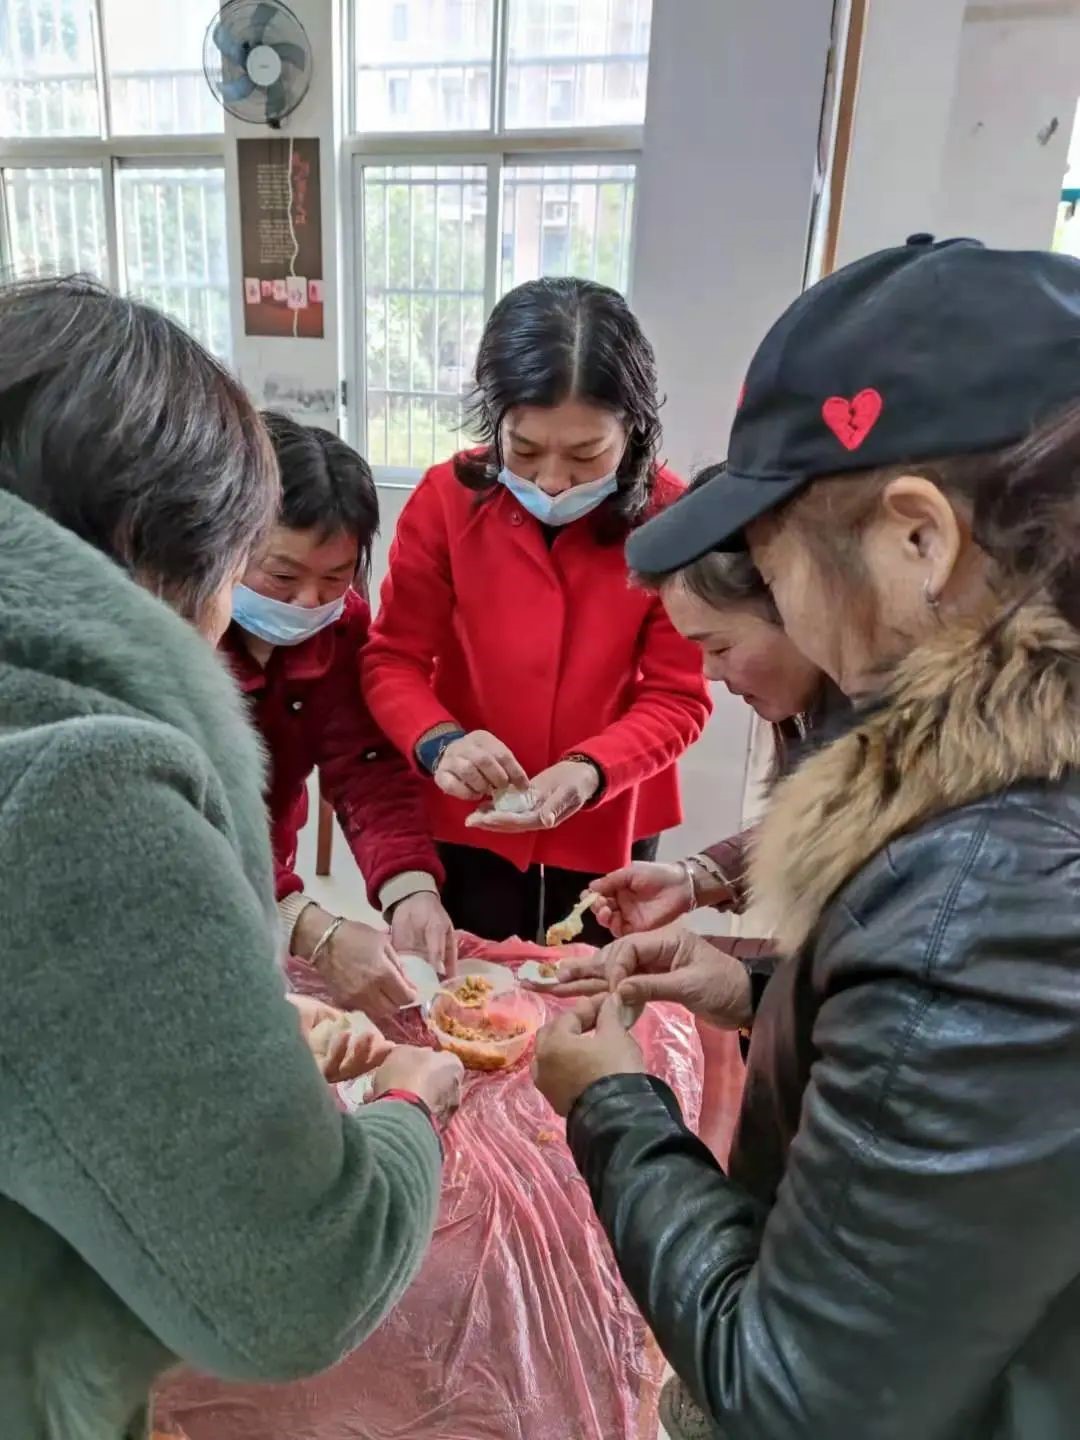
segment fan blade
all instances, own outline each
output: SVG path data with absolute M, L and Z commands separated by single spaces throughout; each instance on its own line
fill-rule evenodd
M 267 3 L 260 3 L 256 7 L 251 20 L 253 46 L 264 43 L 266 31 L 271 23 L 277 18 L 278 12 L 274 5 Z
M 219 22 L 214 29 L 212 37 L 214 43 L 223 56 L 241 68 L 245 67 L 248 51 L 248 47 L 234 35 L 226 24 Z
M 268 120 L 280 118 L 286 113 L 288 106 L 288 96 L 285 84 L 279 79 L 266 90 L 266 114 Z
M 273 46 L 282 62 L 290 64 L 301 70 L 305 68 L 307 61 L 307 55 L 303 47 L 289 42 L 279 42 Z
M 220 87 L 220 93 L 223 101 L 230 103 L 237 103 L 244 100 L 250 96 L 256 88 L 254 82 L 244 73 L 235 78 L 223 82 Z

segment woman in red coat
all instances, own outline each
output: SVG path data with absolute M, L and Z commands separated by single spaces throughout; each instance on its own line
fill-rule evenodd
M 544 279 L 514 289 L 494 310 L 480 343 L 471 420 L 483 446 L 430 469 L 402 511 L 379 612 L 363 657 L 363 683 L 371 711 L 386 734 L 434 780 L 428 791 L 432 822 L 447 876 L 442 898 L 456 925 L 489 938 L 535 938 L 566 913 L 593 876 L 655 853 L 658 835 L 682 819 L 675 761 L 700 733 L 710 709 L 698 651 L 671 628 L 658 598 L 630 585 L 622 547 L 629 531 L 674 498 L 683 487 L 654 459 L 660 432 L 653 352 L 621 295 L 579 279 Z M 586 935 L 604 936 L 590 915 Z
M 415 997 L 398 964 L 394 948 L 425 954 L 438 969 L 453 962 L 454 932 L 437 894 L 443 871 L 432 839 L 420 783 L 372 719 L 360 689 L 356 663 L 371 621 L 367 604 L 352 584 L 367 574 L 378 523 L 377 500 L 369 466 L 337 436 L 272 414 L 265 416 L 282 474 L 282 510 L 269 543 L 234 592 L 233 621 L 222 643 L 266 747 L 270 764 L 268 792 L 277 899 L 286 941 L 292 953 L 313 963 L 340 1004 L 380 1017 Z M 307 895 L 295 868 L 298 834 L 307 817 L 307 783 L 315 768 L 367 885 L 370 901 L 390 921 L 390 933 L 328 913 Z

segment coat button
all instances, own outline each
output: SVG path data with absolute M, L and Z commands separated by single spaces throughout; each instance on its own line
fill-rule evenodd
M 523 517 L 520 511 L 514 511 L 511 516 L 511 524 L 514 526 L 520 526 L 523 522 Z
M 296 699 L 290 703 L 290 708 L 292 712 L 297 713 L 301 711 L 303 707 L 303 701 Z

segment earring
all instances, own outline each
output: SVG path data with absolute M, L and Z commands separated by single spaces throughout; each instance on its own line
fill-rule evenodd
M 924 580 L 923 592 L 924 602 L 931 611 L 937 612 L 940 603 L 939 598 L 931 592 L 930 583 L 930 579 Z

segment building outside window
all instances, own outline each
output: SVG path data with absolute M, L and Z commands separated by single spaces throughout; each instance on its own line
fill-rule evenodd
M 180 321 L 219 357 L 227 361 L 232 354 L 225 217 L 223 117 L 202 73 L 205 8 L 161 0 L 7 0 L 0 8 L 0 251 L 5 273 L 24 277 L 83 272 L 154 303 Z
M 501 293 L 544 274 L 577 274 L 628 291 L 635 189 L 644 113 L 652 0 L 404 0 L 351 0 L 353 205 L 356 266 L 362 275 L 352 322 L 355 348 L 350 431 L 382 477 L 409 481 L 465 443 L 461 413 L 484 320 Z M 410 78 L 407 104 L 399 103 L 390 74 Z

